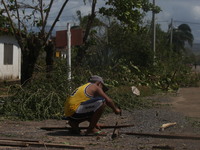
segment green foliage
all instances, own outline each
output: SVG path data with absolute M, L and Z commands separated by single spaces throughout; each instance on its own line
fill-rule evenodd
M 56 72 L 52 72 L 51 78 L 46 78 L 45 73 L 41 73 L 41 72 L 37 74 L 35 79 L 31 79 L 33 80 L 25 86 L 15 85 L 11 86 L 10 89 L 9 94 L 12 94 L 12 96 L 4 99 L 5 102 L 0 112 L 4 115 L 9 116 L 16 116 L 23 120 L 32 119 L 41 119 L 56 118 L 60 118 L 63 114 L 63 109 L 64 103 L 66 99 L 67 94 L 69 94 L 69 84 L 66 74 L 67 68 L 63 66 L 65 65 L 59 66 L 64 63 L 58 63 L 58 65 L 56 68 Z
M 160 10 L 160 8 L 156 6 L 155 8 L 148 0 L 109 0 L 105 3 L 111 7 L 104 7 L 100 8 L 99 12 L 107 16 L 114 16 L 126 26 L 130 29 L 136 30 L 139 26 L 143 17 L 146 12 L 153 10 L 153 11 L 158 13 Z
M 177 52 L 181 52 L 185 50 L 185 45 L 186 41 L 191 47 L 193 44 L 194 39 L 190 26 L 186 24 L 182 24 L 180 25 L 179 25 L 177 29 L 173 29 L 173 37 L 172 42 L 173 46 L 173 50 Z
M 79 24 L 79 26 L 83 28 L 84 29 L 86 29 L 88 22 L 88 21 L 90 18 L 90 14 L 86 16 L 82 16 L 81 12 L 79 9 L 76 13 L 78 18 Z M 99 20 L 98 18 L 94 18 L 93 23 L 92 22 L 91 28 L 102 26 L 104 26 L 104 23 Z
M 67 79 L 67 69 L 65 59 L 60 61 L 56 61 L 56 65 L 53 72 L 51 74 L 51 78 L 46 78 L 46 74 L 43 68 L 37 69 L 31 82 L 26 85 L 22 87 L 18 85 L 11 86 L 9 92 L 12 96 L 3 99 L 4 103 L 0 104 L 0 111 L 1 115 L 8 116 L 14 116 L 24 120 L 31 119 L 36 119 L 61 118 L 63 114 L 63 109 L 66 98 L 76 87 L 87 82 L 89 76 L 94 75 L 99 75 L 103 77 L 107 85 L 110 89 L 107 94 L 123 109 L 131 110 L 136 109 L 148 108 L 154 106 L 152 101 L 145 99 L 145 97 L 154 94 L 157 90 L 164 91 L 172 91 L 176 90 L 181 86 L 188 86 L 199 81 L 200 79 L 200 75 L 196 76 L 195 74 L 191 75 L 190 71 L 190 67 L 185 65 L 181 62 L 176 64 L 172 63 L 168 64 L 169 63 L 163 64 L 163 62 L 158 63 L 150 68 L 142 69 L 136 66 L 131 63 L 127 64 L 125 60 L 120 60 L 116 66 L 88 66 L 73 68 L 72 71 L 72 81 L 70 84 Z M 141 93 L 139 97 L 133 94 L 131 90 L 131 86 L 137 86 Z
M 120 86 L 116 88 L 112 88 L 109 92 L 108 90 L 108 95 L 110 95 L 118 106 L 120 106 L 122 109 L 127 110 L 125 109 L 129 110 L 138 109 L 149 108 L 153 106 L 153 102 L 149 100 L 148 101 L 142 97 L 139 97 L 133 94 L 131 90 L 131 87 L 129 86 Z M 140 89 L 142 90 L 145 88 L 141 89 L 143 88 Z M 141 91 L 142 93 L 144 92 L 142 91 Z
M 9 24 L 9 20 L 8 17 L 7 17 L 1 14 L 4 12 L 0 12 L 0 35 L 3 35 L 12 34 L 12 30 Z
M 2 8 L 4 12 L 8 17 L 9 23 L 9 27 L 11 27 L 14 35 L 21 49 L 22 55 L 22 60 L 21 83 L 24 84 L 29 81 L 30 78 L 32 77 L 34 68 L 40 52 L 47 46 L 48 42 L 47 42 L 56 23 L 58 21 L 61 14 L 68 1 L 69 0 L 63 1 L 63 3 L 59 3 L 59 6 L 57 7 L 58 11 L 57 17 L 54 18 L 54 21 L 48 31 L 46 30 L 45 30 L 47 26 L 47 21 L 49 18 L 49 14 L 52 9 L 53 4 L 57 3 L 56 2 L 52 0 L 53 1 L 46 1 L 36 0 L 28 1 L 6 0 L 2 0 Z M 16 22 L 16 26 L 14 25 Z
M 150 37 L 148 36 L 148 32 L 147 28 L 144 27 L 144 28 L 137 31 L 137 32 L 125 29 L 117 22 L 113 21 L 107 29 L 106 36 L 102 37 L 102 41 L 96 44 L 96 46 L 91 46 L 87 51 L 84 63 L 91 66 L 91 65 L 95 66 L 99 65 L 103 66 L 106 65 L 115 66 L 121 62 L 123 60 L 124 65 L 125 64 L 130 64 L 130 62 L 135 65 L 141 67 L 148 67 L 152 65 L 153 63 L 153 54 L 151 48 L 150 41 Z

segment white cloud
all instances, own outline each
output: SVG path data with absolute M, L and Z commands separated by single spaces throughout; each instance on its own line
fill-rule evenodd
M 192 15 L 193 15 L 195 20 L 200 20 L 200 5 L 198 6 L 194 6 L 194 8 L 192 10 Z

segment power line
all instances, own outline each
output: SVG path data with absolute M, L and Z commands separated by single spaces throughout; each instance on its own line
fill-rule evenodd
M 183 23 L 192 24 L 200 25 L 200 23 L 195 22 L 183 21 L 178 20 L 174 20 L 174 22 L 179 22 Z
M 66 17 L 67 18 L 71 18 L 75 16 L 73 15 L 61 15 L 61 18 Z M 52 17 L 48 17 L 48 19 L 56 18 L 56 16 L 50 16 Z
M 165 21 L 156 21 L 159 22 L 171 22 L 167 20 Z
M 188 21 L 175 20 L 172 22 L 178 23 L 182 23 L 196 25 L 200 25 L 200 23 Z M 167 23 L 171 22 L 166 20 L 167 21 L 158 21 L 160 20 L 156 21 L 159 23 L 162 23 L 167 22 L 165 23 L 169 22 Z

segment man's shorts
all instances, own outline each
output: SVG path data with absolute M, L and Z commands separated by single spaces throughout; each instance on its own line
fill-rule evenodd
M 87 101 L 81 103 L 81 104 L 76 111 L 70 118 L 71 119 L 75 120 L 88 119 L 92 116 L 95 111 L 102 106 L 105 101 L 106 100 L 102 97 L 97 97 L 93 98 Z

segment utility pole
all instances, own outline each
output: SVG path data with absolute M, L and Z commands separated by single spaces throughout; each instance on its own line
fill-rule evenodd
M 68 77 L 69 83 L 71 80 L 71 31 L 70 27 L 71 29 L 70 24 L 69 22 L 67 25 L 67 61 L 68 73 Z
M 155 17 L 155 13 L 153 9 L 152 14 L 152 24 L 153 34 L 152 45 L 154 56 L 154 61 L 156 57 L 156 28 Z M 153 0 L 153 6 L 155 6 L 155 0 Z
M 170 35 L 170 47 L 172 48 L 173 35 L 173 18 L 171 18 L 171 22 Z

